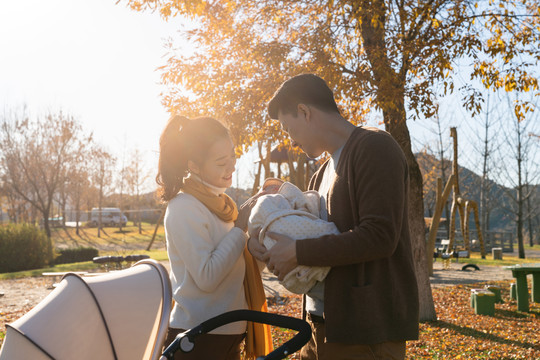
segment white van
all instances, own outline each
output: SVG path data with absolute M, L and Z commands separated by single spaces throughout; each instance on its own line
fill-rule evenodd
M 125 226 L 127 223 L 127 217 L 123 214 L 119 208 L 101 208 L 101 221 L 102 225 L 117 226 L 122 225 L 120 226 Z M 100 208 L 93 208 L 91 211 L 91 215 L 90 220 L 88 224 L 90 226 L 97 226 L 99 222 L 99 218 Z

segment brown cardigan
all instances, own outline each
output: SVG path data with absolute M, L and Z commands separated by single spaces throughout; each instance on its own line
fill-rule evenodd
M 298 264 L 310 266 L 332 266 L 331 270 L 325 280 L 324 309 L 327 342 L 373 344 L 388 341 L 404 341 L 418 338 L 419 310 L 417 284 L 415 276 L 408 224 L 408 169 L 404 155 L 398 144 L 387 132 L 374 128 L 357 127 L 353 132 L 343 148 L 336 171 L 336 177 L 327 199 L 329 218 L 342 233 L 338 235 L 328 235 L 313 239 L 297 240 L 296 245 Z M 312 177 L 309 188 L 318 190 L 327 162 Z

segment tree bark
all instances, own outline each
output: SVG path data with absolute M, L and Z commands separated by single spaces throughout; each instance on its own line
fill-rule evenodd
M 532 223 L 533 213 L 530 201 L 531 196 L 531 192 L 529 189 L 529 181 L 526 181 L 527 185 L 526 184 L 527 194 L 527 202 L 526 200 L 527 206 L 527 222 L 528 228 L 529 242 L 529 246 L 532 247 L 534 246 L 533 237 L 534 239 L 534 232 Z
M 382 0 L 376 1 L 357 1 L 351 2 L 352 10 L 359 19 L 361 35 L 366 53 L 373 75 L 371 80 L 376 90 L 376 103 L 382 110 L 386 129 L 398 143 L 403 151 L 409 167 L 410 188 L 409 193 L 409 226 L 419 294 L 420 308 L 420 321 L 436 320 L 436 316 L 426 262 L 426 248 L 423 197 L 423 178 L 418 164 L 412 151 L 410 137 L 406 122 L 405 97 L 405 70 L 400 74 L 396 72 L 390 64 L 387 54 L 385 35 L 385 28 L 387 12 L 386 3 Z M 406 67 L 407 63 L 401 66 Z
M 518 122 L 517 126 L 518 130 L 517 159 L 518 175 L 517 198 L 517 227 L 518 249 L 518 255 L 520 259 L 525 259 L 524 243 L 523 234 L 523 201 L 524 203 L 523 194 L 522 171 L 523 162 L 522 151 L 521 130 Z
M 436 314 L 432 295 L 428 269 L 426 266 L 426 248 L 423 197 L 423 178 L 417 161 L 412 151 L 409 132 L 404 118 L 397 120 L 400 117 L 404 117 L 405 113 L 403 102 L 401 102 L 402 109 L 395 112 L 389 111 L 384 111 L 384 116 L 385 128 L 396 140 L 402 149 L 405 155 L 409 169 L 409 178 L 410 182 L 409 197 L 409 223 L 413 253 L 418 287 L 420 307 L 419 312 L 421 321 L 427 321 L 436 320 Z
M 521 183 L 521 179 L 517 191 L 518 191 L 517 198 L 518 199 L 517 206 L 518 207 L 517 214 L 517 227 L 518 249 L 518 255 L 520 259 L 525 259 L 524 243 L 523 232 L 523 192 Z M 518 178 L 521 178 L 520 174 Z
M 252 184 L 251 196 L 255 195 L 259 190 L 261 179 L 261 172 L 262 166 L 264 161 L 262 151 L 262 142 L 258 141 L 257 145 L 259 158 L 257 169 L 254 179 L 253 186 Z
M 76 235 L 79 235 L 79 231 L 80 213 L 80 195 L 77 191 L 76 197 L 77 195 L 76 202 L 76 211 L 75 215 L 76 219 Z
M 271 176 L 270 164 L 271 150 L 271 140 L 267 140 L 265 146 L 266 144 L 266 155 L 264 159 L 263 163 L 265 178 L 267 178 Z M 278 162 L 278 170 L 280 164 Z

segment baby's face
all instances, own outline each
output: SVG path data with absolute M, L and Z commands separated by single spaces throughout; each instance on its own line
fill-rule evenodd
M 281 185 L 277 184 L 270 184 L 272 185 L 268 185 L 264 187 L 263 187 L 262 191 L 263 191 L 269 194 L 275 194 L 278 192 Z

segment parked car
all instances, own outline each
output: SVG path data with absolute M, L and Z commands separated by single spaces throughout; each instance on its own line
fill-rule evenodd
M 49 227 L 52 228 L 62 227 L 63 225 L 63 217 L 61 216 L 56 215 L 53 217 L 49 217 L 48 219 Z M 44 220 L 42 217 L 39 221 L 39 224 L 42 229 L 44 226 Z
M 123 214 L 119 208 L 101 208 L 101 225 L 118 226 L 125 226 L 128 220 L 126 216 Z M 100 210 L 99 208 L 93 208 L 91 211 L 90 221 L 88 223 L 89 226 L 97 226 L 99 222 L 99 218 Z

